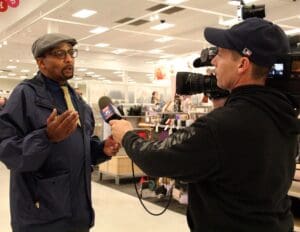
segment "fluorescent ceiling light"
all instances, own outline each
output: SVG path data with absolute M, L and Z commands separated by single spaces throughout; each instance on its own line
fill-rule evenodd
M 8 76 L 16 76 L 16 73 L 8 73 Z
M 0 75 L 0 78 L 4 79 L 9 78 L 5 75 Z
M 296 28 L 296 29 L 287 30 L 285 31 L 286 35 L 293 35 L 299 33 L 300 33 L 300 28 Z
M 108 47 L 110 45 L 106 43 L 99 43 L 94 46 L 99 47 Z
M 169 41 L 174 40 L 174 38 L 167 36 L 163 36 L 165 37 L 162 37 L 158 39 L 154 40 L 157 42 L 164 43 Z
M 171 28 L 175 26 L 176 25 L 168 23 L 164 22 L 166 23 L 161 23 L 157 25 L 151 27 L 151 29 L 156 30 L 163 30 Z
M 97 13 L 97 11 L 85 9 L 83 9 L 79 11 L 74 13 L 75 14 L 72 14 L 73 17 L 82 18 L 87 18 Z
M 165 0 L 165 3 L 168 4 L 179 4 L 187 1 L 189 0 Z
M 27 69 L 23 69 L 19 72 L 24 73 L 29 73 L 31 71 Z
M 108 29 L 109 28 L 100 26 L 94 29 L 90 30 L 91 33 L 98 34 L 108 31 Z

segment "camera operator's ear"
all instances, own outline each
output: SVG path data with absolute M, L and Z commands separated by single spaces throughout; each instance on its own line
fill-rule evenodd
M 241 57 L 238 67 L 238 72 L 241 73 L 242 73 L 248 70 L 250 65 L 250 61 L 248 57 Z

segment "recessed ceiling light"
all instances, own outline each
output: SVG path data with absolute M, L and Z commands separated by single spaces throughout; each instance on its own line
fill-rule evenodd
M 126 49 L 117 49 L 111 52 L 115 54 L 120 54 L 125 52 L 128 50 Z
M 0 78 L 5 79 L 8 77 L 5 75 L 0 75 Z
M 151 15 L 149 19 L 151 21 L 158 20 L 159 19 L 159 15 L 157 14 L 153 15 Z
M 123 74 L 125 72 L 121 71 L 115 71 L 112 73 L 117 74 Z
M 300 33 L 300 28 L 295 28 L 297 29 L 293 29 L 287 30 L 285 31 L 286 35 L 292 35 Z
M 106 43 L 99 43 L 94 46 L 99 47 L 108 47 L 110 45 Z
M 87 75 L 91 75 L 96 73 L 95 72 L 91 72 L 93 71 L 89 72 L 86 72 Z
M 237 6 L 245 4 L 247 5 L 247 4 L 255 2 L 257 0 L 229 0 L 228 3 L 228 4 L 232 5 Z
M 234 18 L 226 20 L 225 20 L 221 17 L 218 22 L 219 24 L 226 27 L 230 27 L 240 22 L 238 18 Z
M 165 37 L 162 37 L 158 39 L 154 40 L 157 42 L 164 43 L 169 41 L 174 40 L 174 38 L 167 36 L 163 36 Z
M 17 66 L 14 66 L 10 65 L 5 68 L 9 69 L 16 69 Z
M 164 22 L 166 23 L 161 23 L 157 25 L 151 27 L 151 29 L 156 30 L 163 30 L 171 28 L 175 26 L 176 25 L 168 23 Z
M 74 13 L 75 14 L 72 14 L 73 17 L 82 18 L 87 18 L 97 13 L 97 11 L 85 9 L 83 9 L 79 11 Z
M 23 69 L 19 72 L 24 73 L 29 73 L 31 71 L 27 69 Z
M 160 49 L 152 49 L 154 50 L 150 50 L 149 53 L 156 54 L 162 53 L 164 51 Z
M 14 73 L 8 73 L 8 76 L 16 76 L 16 74 Z
M 77 71 L 87 71 L 87 68 L 78 68 Z
M 168 4 L 179 4 L 187 1 L 189 0 L 166 0 L 165 3 Z
M 109 28 L 100 26 L 91 30 L 90 31 L 91 33 L 98 34 L 108 31 L 108 29 Z

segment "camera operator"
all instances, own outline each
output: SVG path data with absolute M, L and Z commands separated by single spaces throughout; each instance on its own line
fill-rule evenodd
M 125 120 L 111 121 L 112 133 L 115 140 L 122 143 L 129 157 L 146 173 L 151 176 L 165 176 L 188 181 L 188 204 L 187 219 L 191 232 L 284 232 L 293 231 L 293 218 L 290 208 L 290 201 L 287 194 L 295 172 L 295 157 L 299 124 L 297 120 L 298 106 L 291 97 L 271 88 L 265 86 L 265 81 L 270 68 L 275 62 L 277 57 L 290 51 L 288 40 L 281 28 L 271 22 L 258 18 L 249 18 L 227 30 L 212 28 L 205 28 L 204 35 L 207 41 L 218 47 L 217 55 L 213 58 L 212 63 L 215 67 L 218 87 L 229 90 L 230 94 L 223 107 L 219 107 L 206 115 L 197 119 L 193 125 L 184 129 L 175 132 L 163 141 L 147 141 L 137 136 L 133 131 L 131 124 Z

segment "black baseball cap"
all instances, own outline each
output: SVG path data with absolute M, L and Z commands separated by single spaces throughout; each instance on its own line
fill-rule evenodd
M 284 31 L 279 26 L 261 18 L 254 17 L 246 19 L 240 23 L 233 26 L 229 29 L 222 29 L 207 27 L 204 31 L 204 36 L 206 40 L 215 46 L 236 51 L 243 56 L 249 57 L 250 61 L 258 65 L 266 67 L 271 67 L 279 57 L 288 53 L 290 49 L 288 38 Z
M 54 48 L 60 43 L 65 42 L 69 43 L 73 46 L 77 44 L 77 40 L 67 35 L 62 34 L 58 33 L 50 33 L 42 36 L 35 41 L 32 46 L 32 52 L 34 57 L 37 58 L 43 56 L 45 53 L 46 52 Z

